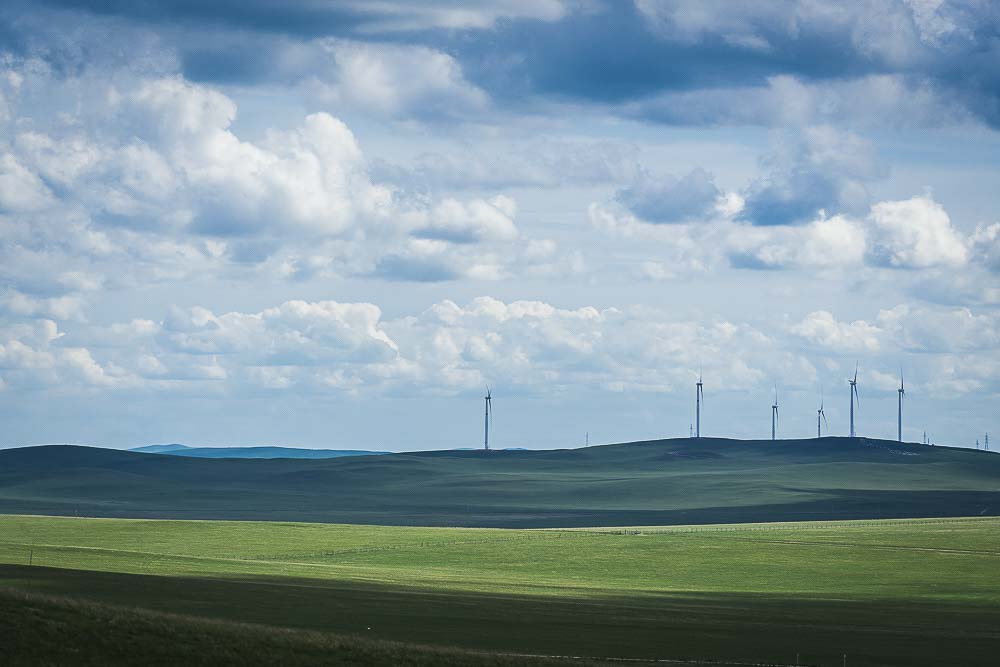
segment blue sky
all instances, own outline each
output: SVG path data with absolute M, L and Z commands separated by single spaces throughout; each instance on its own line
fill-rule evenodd
M 899 369 L 906 376 L 905 438 L 968 447 L 997 425 L 1000 360 L 1000 8 L 988 1 L 745 2 L 551 0 L 484 2 L 53 2 L 7 3 L 0 11 L 0 408 L 4 445 L 75 442 L 121 447 L 158 443 L 409 449 L 479 446 L 483 385 L 495 387 L 495 446 L 550 447 L 661 437 L 686 435 L 694 416 L 694 381 L 704 369 L 706 436 L 769 437 L 773 386 L 779 387 L 782 437 L 812 436 L 822 391 L 832 434 L 847 434 L 848 378 L 860 364 L 860 434 L 893 438 Z

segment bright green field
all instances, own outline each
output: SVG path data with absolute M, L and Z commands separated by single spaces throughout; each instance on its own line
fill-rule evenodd
M 259 522 L 211 522 L 0 516 L 0 577 L 1 586 L 184 614 L 449 646 L 551 655 L 768 661 L 793 664 L 797 653 L 803 664 L 840 664 L 845 652 L 851 664 L 941 664 L 961 655 L 964 664 L 994 664 L 1000 644 L 1000 518 L 985 518 L 647 528 L 634 535 L 607 528 L 588 530 L 524 530 L 390 527 Z

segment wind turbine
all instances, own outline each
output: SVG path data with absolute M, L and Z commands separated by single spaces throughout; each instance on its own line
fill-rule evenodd
M 828 423 L 825 415 L 824 408 L 824 401 L 821 388 L 821 404 L 817 412 L 817 439 L 822 437 L 821 425 L 821 421 L 826 424 L 828 429 Z
M 696 386 L 696 414 L 695 437 L 700 439 L 700 414 L 701 404 L 703 401 L 703 388 L 702 373 L 700 368 L 699 373 L 699 377 Z
M 855 398 L 857 398 L 858 405 L 860 404 L 860 400 L 857 389 L 858 364 L 856 362 L 856 368 L 854 378 L 849 381 L 851 389 L 850 421 L 850 437 L 852 438 L 856 437 L 855 422 Z
M 778 417 L 778 403 L 776 386 L 775 385 L 774 394 L 774 404 L 770 407 L 772 407 L 772 441 L 776 441 L 776 429 Z
M 491 403 L 492 397 L 490 388 L 487 384 L 486 388 L 485 405 L 485 416 L 484 423 L 485 427 L 484 446 L 485 452 L 490 452 L 489 441 L 489 431 L 492 418 L 492 412 Z
M 902 368 L 901 367 L 900 378 L 900 386 L 898 390 L 898 418 L 897 422 L 898 430 L 898 442 L 902 442 L 902 410 L 903 400 L 905 393 Z

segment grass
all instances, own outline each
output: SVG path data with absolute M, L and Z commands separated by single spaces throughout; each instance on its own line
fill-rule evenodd
M 830 438 L 772 442 L 688 438 L 554 451 L 431 452 L 318 460 L 211 460 L 66 446 L 0 450 L 0 513 L 147 518 L 269 520 L 364 524 L 527 528 L 644 524 L 655 525 L 909 517 L 1000 515 L 1000 455 L 867 439 Z
M 1 516 L 0 527 L 0 584 L 36 594 L 69 596 L 102 605 L 123 605 L 192 616 L 465 649 L 555 655 L 793 663 L 797 653 L 803 664 L 840 664 L 845 652 L 851 665 L 935 665 L 960 659 L 965 665 L 992 664 L 1000 641 L 1000 518 L 983 518 L 635 528 L 631 529 L 522 530 L 395 527 L 261 522 L 167 521 Z
M 221 665 L 268 666 L 278 664 L 289 666 L 325 664 L 428 666 L 484 665 L 502 667 L 525 665 L 558 665 L 564 662 L 539 658 L 495 655 L 296 630 L 285 629 L 161 613 L 0 589 L 0 626 L 3 630 L 5 666 L 68 664 L 99 667 L 109 664 L 128 665 Z

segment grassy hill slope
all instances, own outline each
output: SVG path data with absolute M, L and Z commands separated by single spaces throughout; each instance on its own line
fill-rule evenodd
M 679 439 L 546 451 L 443 451 L 317 460 L 201 459 L 69 446 L 34 447 L 0 451 L 0 512 L 11 513 L 153 518 L 264 519 L 373 524 L 524 527 L 707 523 L 897 517 L 1000 515 L 1000 457 L 990 453 L 866 439 L 825 438 L 771 442 L 716 439 Z

